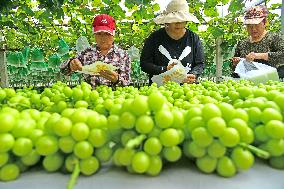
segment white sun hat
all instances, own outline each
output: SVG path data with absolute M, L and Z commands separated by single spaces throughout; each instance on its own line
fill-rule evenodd
M 189 8 L 188 4 L 186 0 L 172 0 L 167 6 L 165 10 L 158 16 L 154 19 L 154 22 L 157 24 L 161 24 L 178 22 L 193 21 L 191 22 L 199 23 L 199 21 L 195 16 L 190 13 L 189 12 Z

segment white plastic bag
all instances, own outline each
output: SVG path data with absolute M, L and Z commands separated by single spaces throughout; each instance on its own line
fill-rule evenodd
M 187 56 L 191 51 L 191 49 L 189 46 L 185 47 L 185 48 L 178 59 L 172 59 L 171 56 L 167 50 L 161 45 L 159 47 L 159 51 L 165 56 L 169 59 L 169 61 L 168 65 L 175 63 L 177 64 L 172 68 L 169 70 L 165 72 L 158 75 L 154 75 L 151 79 L 153 82 L 157 83 L 158 86 L 164 85 L 165 83 L 169 81 L 173 81 L 180 84 L 187 77 L 187 73 L 191 70 L 191 64 L 188 63 L 186 67 L 183 66 L 181 62 L 181 60 Z
M 247 62 L 246 60 L 242 58 L 235 68 L 235 73 L 237 73 L 240 77 L 241 78 L 246 79 L 252 81 L 256 84 L 268 82 L 266 81 L 271 80 L 279 81 L 279 75 L 278 77 L 277 69 L 273 67 L 261 63 L 255 62 Z

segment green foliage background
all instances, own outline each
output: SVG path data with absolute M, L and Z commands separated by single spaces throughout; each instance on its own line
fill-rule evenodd
M 0 31 L 2 36 L 5 36 L 5 42 L 10 49 L 22 49 L 25 47 L 41 47 L 47 57 L 57 51 L 58 45 L 58 40 L 62 38 L 68 43 L 70 47 L 74 47 L 78 36 L 85 35 L 92 43 L 94 39 L 92 31 L 92 19 L 95 14 L 104 13 L 112 15 L 117 21 L 117 34 L 115 40 L 125 49 L 133 45 L 140 49 L 142 48 L 144 39 L 153 31 L 160 27 L 156 25 L 152 20 L 156 15 L 155 14 L 160 8 L 158 4 L 153 4 L 152 0 L 126 0 L 124 4 L 132 13 L 131 16 L 126 16 L 126 12 L 121 7 L 120 0 L 20 0 L 7 0 L 0 2 Z M 246 36 L 246 31 L 239 18 L 243 16 L 244 0 L 206 0 L 204 3 L 199 0 L 189 0 L 190 11 L 200 19 L 200 24 L 188 23 L 188 28 L 199 34 L 202 39 L 205 50 L 207 67 L 214 66 L 215 50 L 215 39 L 219 37 L 223 38 L 222 44 L 224 63 L 228 65 L 228 60 L 231 56 L 232 49 L 238 40 Z M 270 14 L 268 29 L 274 31 L 280 31 L 280 19 L 274 14 Z M 216 7 L 225 5 L 229 3 L 229 14 L 224 17 L 221 16 Z M 268 8 L 272 10 L 280 7 L 282 4 L 274 4 Z M 197 29 L 201 24 L 206 26 L 206 30 L 200 31 Z M 68 23 L 64 22 L 65 17 L 71 17 Z M 205 20 L 204 15 L 208 18 L 212 18 L 209 21 Z M 53 22 L 57 20 L 58 25 Z

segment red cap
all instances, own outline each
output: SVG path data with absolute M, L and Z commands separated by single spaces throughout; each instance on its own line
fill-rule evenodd
M 96 16 L 95 17 L 93 23 L 93 29 L 94 33 L 101 32 L 106 32 L 112 35 L 116 34 L 115 33 L 115 22 L 114 18 L 106 14 L 101 14 Z

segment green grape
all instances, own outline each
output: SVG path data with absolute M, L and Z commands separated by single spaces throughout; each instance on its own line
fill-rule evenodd
M 163 128 L 163 129 L 166 128 L 170 127 L 173 123 L 174 119 L 173 115 L 171 111 L 162 109 L 162 110 L 159 111 L 155 113 L 155 123 L 156 123 L 158 127 Z
M 89 105 L 88 102 L 87 102 L 84 100 L 79 100 L 78 102 L 77 100 L 74 106 L 74 108 L 78 109 L 81 108 L 88 108 Z
M 265 142 L 269 140 L 270 138 L 267 134 L 265 130 L 265 126 L 263 125 L 259 125 L 255 128 L 254 133 L 256 141 L 263 142 Z
M 4 152 L 8 152 L 11 148 L 12 149 L 13 146 L 15 142 L 14 136 L 9 133 L 0 133 L 0 153 Z
M 178 161 L 181 157 L 182 153 L 181 149 L 177 146 L 170 146 L 172 147 L 167 147 L 163 148 L 162 152 L 163 156 L 167 161 L 174 162 Z
M 148 169 L 150 165 L 150 159 L 149 154 L 148 156 L 145 152 L 141 151 L 136 153 L 135 153 L 132 159 L 131 165 L 133 169 L 134 172 L 138 173 L 142 174 L 140 173 L 145 173 Z
M 135 150 L 133 149 L 128 148 L 124 148 L 120 151 L 119 156 L 119 158 L 118 156 L 120 164 L 126 166 L 130 165 L 133 157 L 135 153 Z
M 66 86 L 65 86 L 63 90 L 64 95 L 69 98 L 72 97 L 73 91 L 70 87 Z
M 60 118 L 61 117 L 60 114 L 56 113 L 54 113 L 50 116 L 49 116 L 47 121 L 45 122 L 44 129 L 48 134 L 53 134 L 54 132 L 53 128 L 55 124 Z
M 207 103 L 209 104 L 205 104 L 202 109 L 202 117 L 207 121 L 212 118 L 217 117 L 221 117 L 222 115 L 222 113 L 219 107 L 216 105 L 212 103 Z
M 226 123 L 223 118 L 219 117 L 215 117 L 208 120 L 207 124 L 207 128 L 210 134 L 215 137 L 218 137 L 222 135 L 227 126 L 226 127 Z
M 172 128 L 168 128 L 168 129 L 163 130 L 160 134 L 159 138 L 163 146 L 167 147 L 176 146 L 178 143 L 179 145 L 180 139 L 179 134 L 177 130 Z
M 66 137 L 60 137 L 58 141 L 58 145 L 60 150 L 65 153 L 69 153 L 73 152 L 73 149 L 76 142 L 73 138 L 74 137 L 68 136 L 64 136 Z
M 37 151 L 33 149 L 30 153 L 26 155 L 21 157 L 21 159 L 20 159 L 23 164 L 27 166 L 31 166 L 34 165 L 39 162 L 41 156 L 37 153 Z
M 273 101 L 266 101 L 265 104 L 264 109 L 267 108 L 272 108 L 280 112 L 281 112 L 281 110 L 279 106 Z
M 53 127 L 54 133 L 59 136 L 63 137 L 64 136 L 68 136 L 70 134 L 72 127 L 72 123 L 70 119 L 65 117 L 62 117 L 58 119 L 55 123 Z
M 240 138 L 241 142 L 246 142 L 244 143 L 250 144 L 254 142 L 254 134 L 253 130 L 249 127 L 248 128 L 247 126 L 246 131 L 245 133 L 238 133 L 240 134 Z
M 148 137 L 159 137 L 162 130 L 162 129 L 158 127 L 154 127 L 150 133 L 149 132 Z
M 107 126 L 111 134 L 115 134 L 114 135 L 121 132 L 122 130 L 119 123 L 119 116 L 117 115 L 110 115 L 109 117 L 108 115 L 107 122 Z
M 269 159 L 269 163 L 271 167 L 278 169 L 284 169 L 284 155 L 276 157 L 272 157 Z
M 283 118 L 280 112 L 277 110 L 273 108 L 267 108 L 263 110 L 261 117 L 261 121 L 265 124 L 272 120 L 276 120 L 281 121 L 283 120 Z
M 89 135 L 88 140 L 93 146 L 97 148 L 103 146 L 107 141 L 107 134 L 104 130 L 95 128 L 91 130 Z
M 254 123 L 257 123 L 261 121 L 261 117 L 262 113 L 260 109 L 256 107 L 252 107 L 248 108 L 247 112 L 249 116 L 249 120 Z
M 3 113 L 5 112 L 0 112 L 0 125 L 1 125 L 0 129 L 0 133 L 5 133 L 11 131 L 14 127 L 16 125 L 17 119 L 13 114 Z
M 235 111 L 234 119 L 235 118 L 239 118 L 246 122 L 250 121 L 249 120 L 249 117 L 247 112 L 243 109 L 241 108 L 237 108 Z
M 195 143 L 197 142 L 192 141 L 190 143 L 189 141 L 186 145 L 186 148 L 184 148 L 186 154 L 188 154 L 188 157 L 193 157 L 198 158 L 204 156 L 206 154 L 206 150 L 205 148 L 200 146 Z
M 237 169 L 242 170 L 247 170 L 251 167 L 253 166 L 254 161 L 254 157 L 252 153 L 251 152 L 240 147 L 235 147 L 237 148 L 234 148 L 231 154 L 231 158 L 235 165 Z
M 135 128 L 137 132 L 143 134 L 147 134 L 151 132 L 154 126 L 154 122 L 151 116 L 145 115 L 141 115 L 143 116 L 139 116 L 136 121 Z
M 124 131 L 121 136 L 121 142 L 123 146 L 125 146 L 129 140 L 136 137 L 137 135 L 137 133 L 136 132 L 132 130 L 127 130 L 129 131 Z
M 114 152 L 112 160 L 113 160 L 113 164 L 117 166 L 122 166 L 121 162 L 120 161 L 120 154 L 122 153 L 123 149 L 124 148 L 117 148 Z
M 58 102 L 57 103 L 55 106 L 56 112 L 60 113 L 67 108 L 68 105 L 65 101 L 61 100 Z
M 0 168 L 8 162 L 9 158 L 9 154 L 6 152 L 1 152 L 0 155 Z
M 148 101 L 148 97 L 146 96 L 138 95 L 140 96 L 136 96 L 132 102 L 132 105 L 130 107 L 131 112 L 132 112 L 136 115 L 138 116 L 146 114 L 147 111 L 149 111 L 148 103 L 144 103 Z
M 121 127 L 125 129 L 130 129 L 134 127 L 136 120 L 136 116 L 130 112 L 125 112 L 121 114 L 119 122 Z
M 44 132 L 43 130 L 39 129 L 33 129 L 29 136 L 27 137 L 31 139 L 34 144 L 37 140 L 39 138 L 42 136 L 43 136 Z
M 175 128 L 184 128 L 184 113 L 183 115 L 182 111 L 178 110 L 174 110 L 176 109 L 172 110 L 173 120 L 173 122 L 172 127 Z
M 82 100 L 84 95 L 83 91 L 81 89 L 74 87 L 76 88 L 72 88 L 73 94 L 72 92 L 72 96 L 75 101 Z
M 110 145 L 105 145 L 101 147 L 96 149 L 95 151 L 95 155 L 101 163 L 102 162 L 107 162 L 111 159 L 113 151 L 111 147 L 108 146 Z
M 71 117 L 69 117 L 73 123 L 86 123 L 88 118 L 88 115 L 86 109 L 82 108 L 78 108 L 80 109 L 74 109 L 76 110 L 72 113 Z
M 30 135 L 32 131 L 32 130 L 36 128 L 36 122 L 31 118 L 27 118 L 21 119 L 22 118 L 18 119 L 17 123 L 16 124 L 13 128 L 11 132 L 11 133 L 15 138 L 22 137 L 26 137 Z
M 159 92 L 158 91 L 156 92 L 157 91 L 153 92 L 148 96 L 148 105 L 150 109 L 151 110 L 156 112 L 160 110 L 166 102 L 167 101 L 165 97 Z
M 77 141 L 82 141 L 88 138 L 89 136 L 90 131 L 88 126 L 84 123 L 75 123 L 72 128 L 71 131 L 71 136 Z
M 276 120 L 272 120 L 270 121 L 266 124 L 265 124 L 264 128 L 265 126 L 265 131 L 269 137 L 271 137 L 273 139 L 279 139 L 284 138 L 284 123 L 282 121 Z
M 109 112 L 110 115 L 121 115 L 122 111 L 121 113 L 122 105 L 120 104 L 114 104 L 111 108 Z
M 223 102 L 222 102 L 218 104 L 218 106 L 222 113 L 222 118 L 227 122 L 234 118 L 236 113 L 236 111 L 234 107 L 230 104 Z
M 198 116 L 191 118 L 186 124 L 186 128 L 189 133 L 192 133 L 195 128 L 201 127 L 205 127 L 206 125 L 206 124 L 202 117 Z
M 275 97 L 273 100 L 275 103 L 276 101 L 276 104 L 280 107 L 283 112 L 284 108 L 284 96 L 282 92 L 281 94 L 280 94 L 276 96 Z
M 88 125 L 90 129 L 94 128 L 98 128 L 102 129 L 107 127 L 107 120 L 105 116 L 103 115 L 101 115 L 94 111 L 88 113 L 87 125 Z
M 98 162 L 97 158 L 92 156 L 93 157 L 90 157 L 86 159 L 80 160 L 80 169 L 81 173 L 87 176 L 88 176 L 92 175 L 98 171 L 100 165 L 99 164 L 99 160 Z
M 151 156 L 150 159 L 150 163 L 149 167 L 146 172 L 146 174 L 150 175 L 151 176 L 156 176 L 160 173 L 162 169 L 162 164 L 163 166 L 161 158 L 157 155 L 154 156 Z
M 245 98 L 251 95 L 252 93 L 252 89 L 246 86 L 242 86 L 238 88 L 237 89 L 238 94 L 239 92 L 240 97 L 244 99 Z
M 200 107 L 192 107 L 188 110 L 187 111 L 185 115 L 185 121 L 189 121 L 191 119 L 195 117 L 201 117 L 202 115 L 202 108 Z
M 218 174 L 221 176 L 226 177 L 231 177 L 235 175 L 236 173 L 236 167 L 233 162 L 229 157 L 225 156 L 224 156 L 220 158 L 219 157 L 217 165 L 217 169 L 216 169 Z
M 222 144 L 227 147 L 232 147 L 237 145 L 240 141 L 240 137 L 238 131 L 234 128 L 229 127 L 231 128 L 226 128 L 222 136 L 219 137 L 221 138 L 219 138 Z
M 65 109 L 61 112 L 61 116 L 64 117 L 69 118 L 69 120 L 72 116 L 72 115 L 75 111 L 75 109 L 71 108 L 67 108 Z
M 273 139 L 269 140 L 266 144 L 266 148 L 272 157 L 273 156 L 280 156 L 284 154 L 284 139 Z
M 237 118 L 235 118 L 231 120 L 228 124 L 229 127 L 235 128 L 238 132 L 240 136 L 240 141 L 243 142 L 248 143 L 248 144 L 253 142 L 254 137 L 253 132 L 248 126 L 246 122 L 241 119 Z
M 61 156 L 61 154 L 57 152 L 57 153 L 52 154 L 44 157 L 43 162 L 42 161 L 44 169 L 49 172 L 54 172 L 60 169 L 60 168 L 63 164 L 64 162 L 64 158 L 62 154 Z
M 209 156 L 215 158 L 219 158 L 223 156 L 224 156 L 224 155 L 226 152 L 226 147 L 217 140 L 214 140 L 208 147 L 207 149 L 208 153 Z
M 8 181 L 15 180 L 19 175 L 20 171 L 19 167 L 15 164 L 9 163 L 11 164 L 7 164 L 3 166 L 0 170 L 0 180 L 3 181 Z
M 74 147 L 74 153 L 77 157 L 81 159 L 85 159 L 91 157 L 94 151 L 94 150 L 92 146 L 89 142 L 85 141 L 81 141 L 77 143 L 76 143 Z
M 135 113 L 131 111 L 131 109 L 132 103 L 134 99 L 125 99 L 123 103 L 122 102 L 122 107 L 121 112 L 128 112 Z
M 56 137 L 50 135 L 46 135 L 41 137 L 36 141 L 35 146 L 36 151 L 41 155 L 45 156 L 50 155 L 58 151 L 58 142 Z
M 202 172 L 207 173 L 211 173 L 216 169 L 217 163 L 217 159 L 209 156 L 207 155 L 204 156 L 196 159 L 196 164 L 197 166 Z
M 210 145 L 212 143 L 213 139 L 212 135 L 203 127 L 199 127 L 195 129 L 194 129 L 192 133 L 192 138 L 194 142 L 198 145 L 202 147 L 206 147 Z
M 33 144 L 31 140 L 32 139 L 26 138 L 20 137 L 22 138 L 17 138 L 13 146 L 12 150 L 15 155 L 20 156 L 24 156 L 28 154 L 32 151 L 33 145 Z
M 162 145 L 160 141 L 157 137 L 152 137 L 148 138 L 145 142 L 143 147 L 144 151 L 150 155 L 157 155 L 161 152 L 162 148 Z
M 71 173 L 71 171 L 72 173 L 75 167 L 75 165 L 78 161 L 79 163 L 79 159 L 73 154 L 68 155 L 65 159 L 64 166 L 67 172 Z

